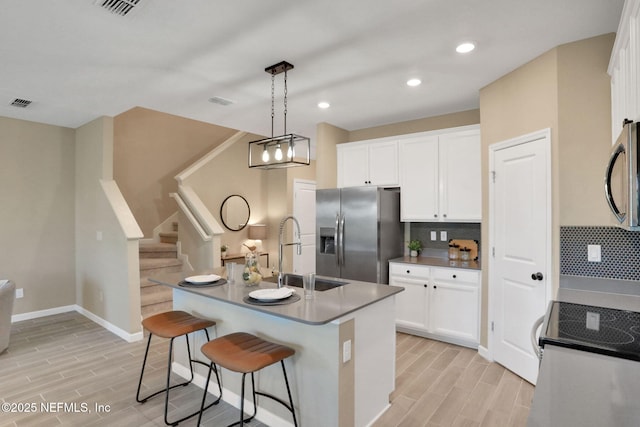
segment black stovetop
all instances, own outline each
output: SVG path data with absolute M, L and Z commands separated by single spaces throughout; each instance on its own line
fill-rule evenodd
M 542 347 L 549 344 L 628 359 L 640 362 L 640 313 L 636 312 L 557 301 L 552 301 L 546 316 L 547 329 L 540 336 L 539 342 Z

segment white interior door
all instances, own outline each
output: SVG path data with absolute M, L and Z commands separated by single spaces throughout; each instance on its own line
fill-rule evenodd
M 312 181 L 294 180 L 294 202 L 293 211 L 294 215 L 299 221 L 301 231 L 302 251 L 301 255 L 298 255 L 296 250 L 293 251 L 293 272 L 297 274 L 302 274 L 308 272 L 315 272 L 315 261 L 316 255 L 315 251 L 316 207 L 316 199 L 315 195 L 316 187 L 316 183 Z
M 538 360 L 532 348 L 530 337 L 531 329 L 535 321 L 544 314 L 550 296 L 551 207 L 550 131 L 546 130 L 492 146 L 491 151 L 493 177 L 492 181 L 490 206 L 491 248 L 489 288 L 490 302 L 489 318 L 492 336 L 493 359 L 535 385 L 538 371 Z

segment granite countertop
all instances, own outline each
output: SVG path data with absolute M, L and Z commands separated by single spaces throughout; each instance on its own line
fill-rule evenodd
M 416 265 L 421 265 L 437 267 L 456 268 L 476 270 L 480 270 L 481 269 L 479 261 L 472 261 L 450 260 L 448 258 L 440 257 L 423 256 L 413 257 L 404 256 L 404 257 L 395 258 L 388 261 L 391 262 L 402 263 Z
M 258 289 L 276 288 L 276 284 L 263 281 L 259 285 L 250 287 L 240 283 L 229 284 L 207 287 L 185 287 L 177 285 L 185 278 L 193 275 L 210 274 L 211 271 L 186 273 L 180 272 L 160 274 L 149 279 L 150 281 L 176 289 L 219 301 L 228 303 L 306 324 L 318 325 L 325 324 L 403 291 L 402 287 L 320 276 L 316 277 L 332 280 L 349 282 L 345 285 L 324 291 L 316 291 L 314 299 L 305 301 L 302 288 L 291 287 L 302 298 L 298 301 L 289 304 L 268 306 L 248 304 L 242 300 L 251 292 Z M 220 274 L 220 270 L 216 270 L 215 274 Z

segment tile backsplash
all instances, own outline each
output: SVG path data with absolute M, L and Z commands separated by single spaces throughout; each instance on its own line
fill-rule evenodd
M 560 274 L 568 275 L 640 281 L 640 232 L 631 232 L 615 227 L 571 227 L 560 227 Z M 587 245 L 601 245 L 601 262 L 588 262 L 587 257 Z
M 445 251 L 448 249 L 448 240 L 455 239 L 476 240 L 480 244 L 481 228 L 481 224 L 477 223 L 423 223 L 410 223 L 410 238 L 413 240 L 420 240 L 424 249 L 442 250 Z M 440 241 L 440 231 L 447 231 L 447 241 Z M 437 240 L 433 241 L 430 238 L 431 231 L 436 231 Z

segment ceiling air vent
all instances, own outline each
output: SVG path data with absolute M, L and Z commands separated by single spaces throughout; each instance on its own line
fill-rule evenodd
M 216 104 L 223 105 L 221 106 L 226 106 L 236 103 L 233 101 L 222 97 L 216 96 L 209 98 L 209 102 Z
M 114 14 L 122 16 L 126 16 L 127 15 L 134 10 L 134 8 L 141 6 L 141 0 L 98 0 L 94 3 Z
M 9 104 L 12 106 L 20 108 L 27 108 L 32 102 L 32 101 L 24 99 L 16 98 Z

